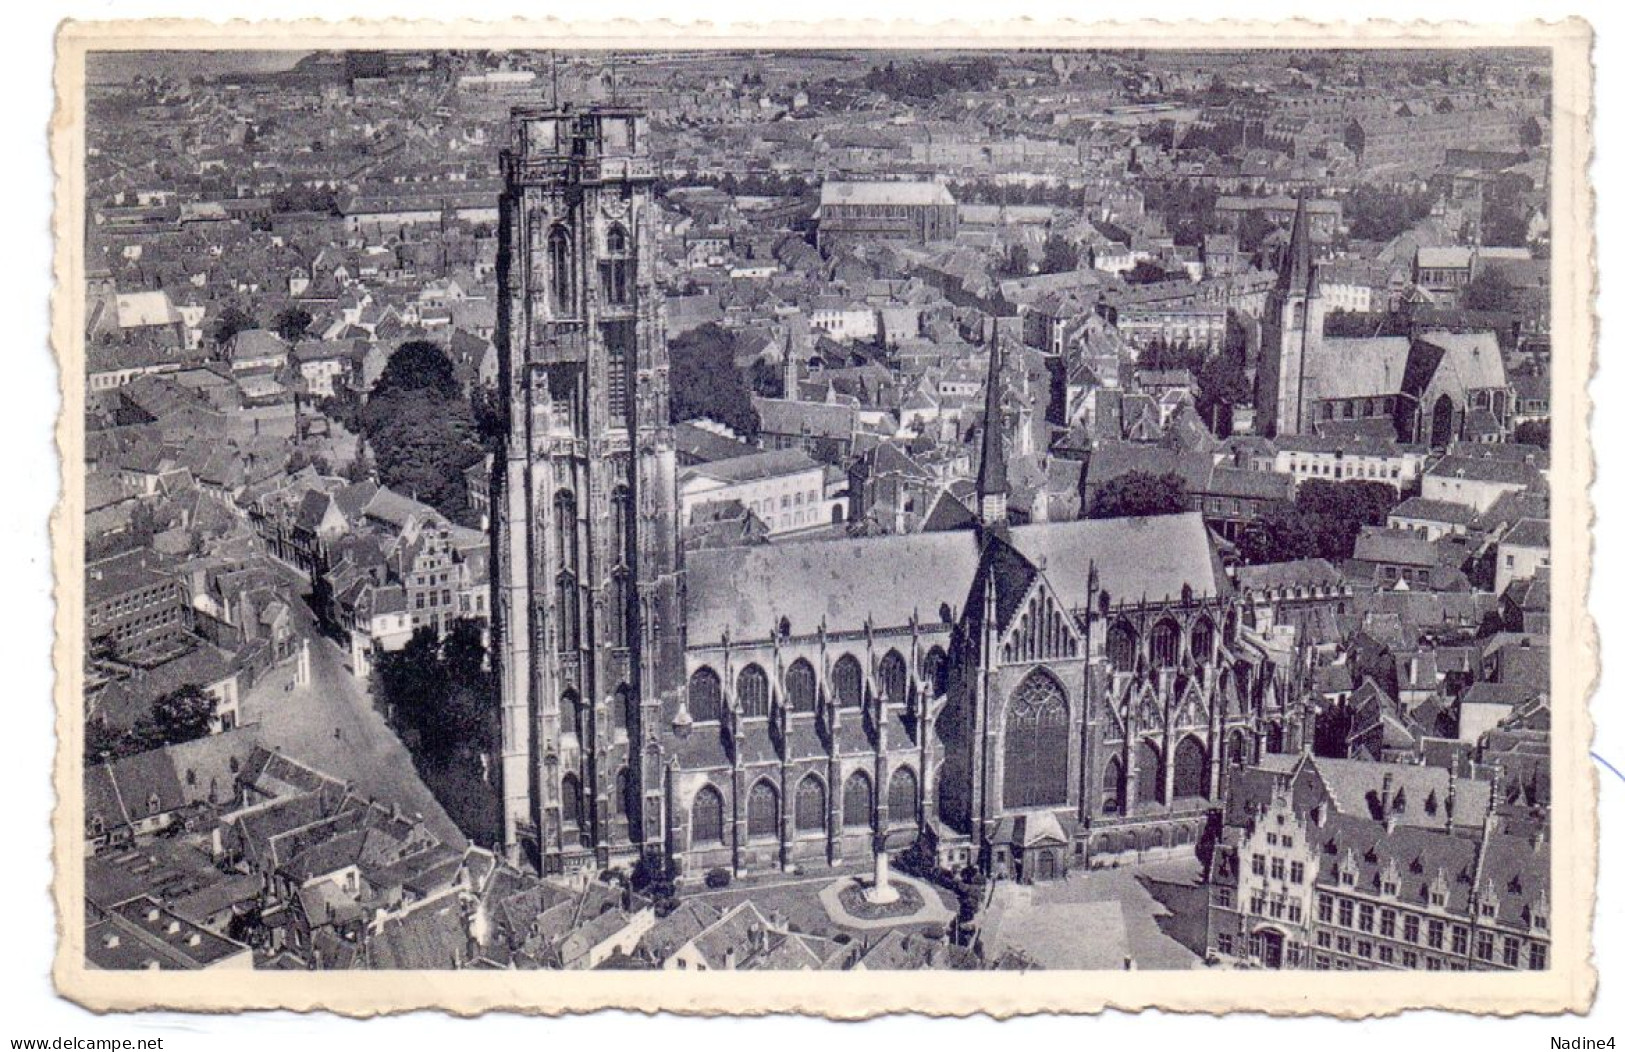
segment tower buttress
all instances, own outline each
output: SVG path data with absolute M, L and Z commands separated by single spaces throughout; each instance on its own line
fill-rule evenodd
M 516 859 L 527 851 L 546 873 L 602 865 L 661 842 L 661 758 L 649 739 L 681 674 L 680 616 L 676 606 L 675 456 L 668 413 L 668 366 L 660 308 L 653 287 L 656 219 L 644 114 L 616 105 L 578 110 L 556 107 L 514 109 L 505 152 L 499 255 L 501 377 L 509 413 L 494 522 L 497 600 L 494 615 L 502 700 L 504 847 Z

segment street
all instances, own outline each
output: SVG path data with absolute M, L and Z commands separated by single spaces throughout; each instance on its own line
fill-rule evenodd
M 468 842 L 418 775 L 411 756 L 371 703 L 366 691 L 349 673 L 340 647 L 317 631 L 312 614 L 301 597 L 304 583 L 294 572 L 279 566 L 288 587 L 296 632 L 310 643 L 310 682 L 302 687 L 294 685 L 294 662 L 280 666 L 242 697 L 244 722 L 260 722 L 266 744 L 334 776 L 353 781 L 361 792 L 385 804 L 398 803 L 403 811 L 422 815 L 430 830 L 446 844 L 461 850 Z

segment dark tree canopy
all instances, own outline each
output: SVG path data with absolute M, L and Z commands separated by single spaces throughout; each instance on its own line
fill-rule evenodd
M 1189 505 L 1183 478 L 1173 473 L 1160 475 L 1136 470 L 1112 478 L 1097 489 L 1090 511 L 1090 517 L 1096 519 L 1166 515 L 1186 511 Z
M 1018 243 L 1010 246 L 1000 259 L 998 269 L 1000 276 L 1014 278 L 1027 277 L 1031 275 L 1033 269 L 1030 253 L 1024 245 Z
M 925 60 L 907 62 L 900 66 L 894 61 L 885 66 L 872 68 L 862 81 L 863 87 L 899 98 L 930 100 L 949 93 L 984 91 L 997 86 L 998 64 L 993 58 L 983 56 L 969 59 Z
M 1078 269 L 1080 262 L 1080 256 L 1077 246 L 1065 238 L 1052 234 L 1044 241 L 1042 257 L 1039 268 L 1041 273 L 1048 274 L 1068 272 Z
M 1386 242 L 1404 232 L 1427 217 L 1433 205 L 1433 195 L 1425 192 L 1417 193 L 1371 186 L 1356 187 L 1344 200 L 1344 218 L 1351 238 Z
M 395 723 L 408 732 L 418 751 L 432 763 L 443 763 L 463 751 L 488 750 L 496 745 L 497 698 L 494 675 L 483 667 L 484 651 L 478 626 L 469 622 L 456 622 L 443 641 L 432 628 L 419 628 L 402 650 L 378 654 L 371 690 Z
M 1299 485 L 1293 505 L 1274 508 L 1264 513 L 1244 532 L 1238 543 L 1243 557 L 1252 564 L 1318 557 L 1334 562 L 1350 558 L 1362 527 L 1384 525 L 1388 513 L 1400 497 L 1389 483 L 1369 480 L 1336 481 L 1312 478 Z
M 749 372 L 750 387 L 755 394 L 767 398 L 782 398 L 784 394 L 784 375 L 783 368 L 762 358 L 752 362 Z
M 410 342 L 398 349 L 359 414 L 362 433 L 371 451 L 380 481 L 390 488 L 428 504 L 456 521 L 470 521 L 463 472 L 484 454 L 472 407 L 461 393 L 450 364 L 439 348 L 428 342 Z
M 745 438 L 754 438 L 761 425 L 751 398 L 750 390 L 734 364 L 734 337 L 729 331 L 714 323 L 707 323 L 670 341 L 670 412 L 673 423 L 702 418 L 717 420 Z
M 1142 260 L 1136 262 L 1134 267 L 1123 275 L 1123 279 L 1130 284 L 1150 284 L 1168 280 L 1180 276 L 1172 274 L 1160 265 L 1149 260 Z
M 176 744 L 196 740 L 208 735 L 216 714 L 217 700 L 202 688 L 193 684 L 186 684 L 154 701 L 151 719 L 154 731 L 161 744 Z
M 1520 145 L 1527 149 L 1532 149 L 1541 145 L 1544 139 L 1544 132 L 1538 119 L 1530 115 L 1520 127 L 1519 135 Z
M 1196 373 L 1198 388 L 1195 408 L 1212 429 L 1217 430 L 1217 419 L 1230 408 L 1250 402 L 1252 393 L 1245 366 L 1244 354 L 1220 353 L 1209 357 L 1201 364 Z
M 227 343 L 240 332 L 259 327 L 255 318 L 236 306 L 227 306 L 215 320 L 212 330 L 212 337 L 215 343 L 222 346 Z
M 273 322 L 273 328 L 284 341 L 294 343 L 304 338 L 313 320 L 312 315 L 301 307 L 290 305 L 278 313 Z
M 1550 445 L 1551 426 L 1549 419 L 1519 421 L 1514 430 L 1514 442 L 1521 444 L 1538 446 L 1544 449 L 1549 449 Z
M 461 392 L 452 364 L 440 347 L 432 342 L 419 340 L 403 343 L 389 359 L 372 392 L 372 399 L 398 391 L 432 390 L 447 396 L 460 396 Z

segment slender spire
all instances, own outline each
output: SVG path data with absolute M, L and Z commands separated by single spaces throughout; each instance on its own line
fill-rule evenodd
M 986 400 L 983 424 L 981 456 L 977 484 L 982 522 L 986 525 L 1005 521 L 1008 481 L 1003 440 L 1002 387 L 1002 351 L 999 338 L 999 322 L 994 319 L 988 374 L 985 386 Z
M 1308 291 L 1313 277 L 1313 260 L 1311 230 L 1306 195 L 1299 194 L 1290 241 L 1285 261 L 1278 277 L 1278 289 Z

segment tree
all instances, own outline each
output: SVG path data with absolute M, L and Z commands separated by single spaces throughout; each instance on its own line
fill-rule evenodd
M 749 371 L 750 389 L 757 395 L 768 398 L 782 398 L 784 394 L 784 374 L 781 366 L 760 358 L 752 362 Z
M 1042 256 L 1039 269 L 1041 273 L 1048 274 L 1067 272 L 1078 269 L 1080 260 L 1078 249 L 1072 242 L 1058 235 L 1052 234 L 1044 242 Z
M 1551 426 L 1549 419 L 1520 421 L 1514 428 L 1514 441 L 1519 444 L 1536 445 L 1544 449 L 1549 449 L 1550 443 Z
M 290 344 L 298 342 L 306 335 L 313 320 L 311 313 L 296 305 L 291 305 L 278 312 L 273 321 L 273 328 L 282 339 Z
M 1463 306 L 1472 310 L 1498 311 L 1510 309 L 1514 291 L 1511 283 L 1500 268 L 1493 266 L 1484 266 L 1473 276 L 1463 288 L 1461 301 Z
M 1018 243 L 1010 246 L 1001 258 L 998 268 L 1000 276 L 1017 278 L 1031 276 L 1032 266 L 1029 250 L 1023 245 Z
M 732 333 L 713 323 L 707 323 L 670 341 L 670 414 L 673 423 L 702 418 L 717 420 L 745 438 L 754 438 L 761 424 L 748 389 L 733 362 L 734 340 Z
M 428 341 L 416 340 L 403 343 L 389 359 L 370 396 L 373 400 L 400 391 L 429 390 L 450 397 L 461 397 L 461 389 L 456 379 L 452 363 L 438 345 Z
M 1149 260 L 1139 260 L 1134 267 L 1123 275 L 1124 280 L 1130 284 L 1150 284 L 1164 281 L 1170 278 L 1170 273 L 1161 266 Z
M 1414 193 L 1403 190 L 1361 185 L 1344 199 L 1344 219 L 1349 228 L 1349 236 L 1356 239 L 1380 241 L 1390 240 L 1409 229 L 1428 216 L 1435 196 L 1427 192 Z
M 199 739 L 209 735 L 216 717 L 217 699 L 196 684 L 188 684 L 158 698 L 154 703 L 150 719 L 153 735 L 158 745 L 172 745 Z
M 1244 531 L 1237 544 L 1244 559 L 1250 563 L 1278 562 L 1317 557 L 1336 562 L 1350 558 L 1362 527 L 1385 524 L 1388 512 L 1398 500 L 1398 492 L 1388 483 L 1369 480 L 1332 481 L 1312 478 L 1300 484 L 1294 503 L 1269 509 Z
M 1242 354 L 1220 353 L 1207 358 L 1196 371 L 1198 390 L 1195 408 L 1216 434 L 1221 430 L 1219 420 L 1222 415 L 1228 420 L 1232 407 L 1250 402 L 1252 393 Z
M 1527 150 L 1539 147 L 1544 140 L 1544 132 L 1538 119 L 1533 116 L 1529 116 L 1520 127 L 1519 134 L 1520 145 Z
M 1098 519 L 1166 515 L 1186 511 L 1189 505 L 1183 478 L 1173 473 L 1159 475 L 1144 471 L 1134 470 L 1110 479 L 1097 489 L 1088 517 Z
M 462 473 L 485 454 L 471 405 L 462 395 L 449 361 L 435 344 L 415 340 L 402 345 L 390 360 L 359 416 L 362 434 L 373 453 L 377 474 L 383 484 L 434 507 L 449 518 L 466 523 L 472 520 Z
M 240 332 L 258 328 L 258 323 L 255 318 L 236 306 L 227 306 L 216 319 L 211 331 L 213 342 L 218 346 L 223 346 Z
M 1237 542 L 1242 559 L 1251 564 L 1282 562 L 1315 557 L 1319 554 L 1319 540 L 1315 522 L 1291 506 L 1285 504 L 1268 509 L 1244 529 Z

